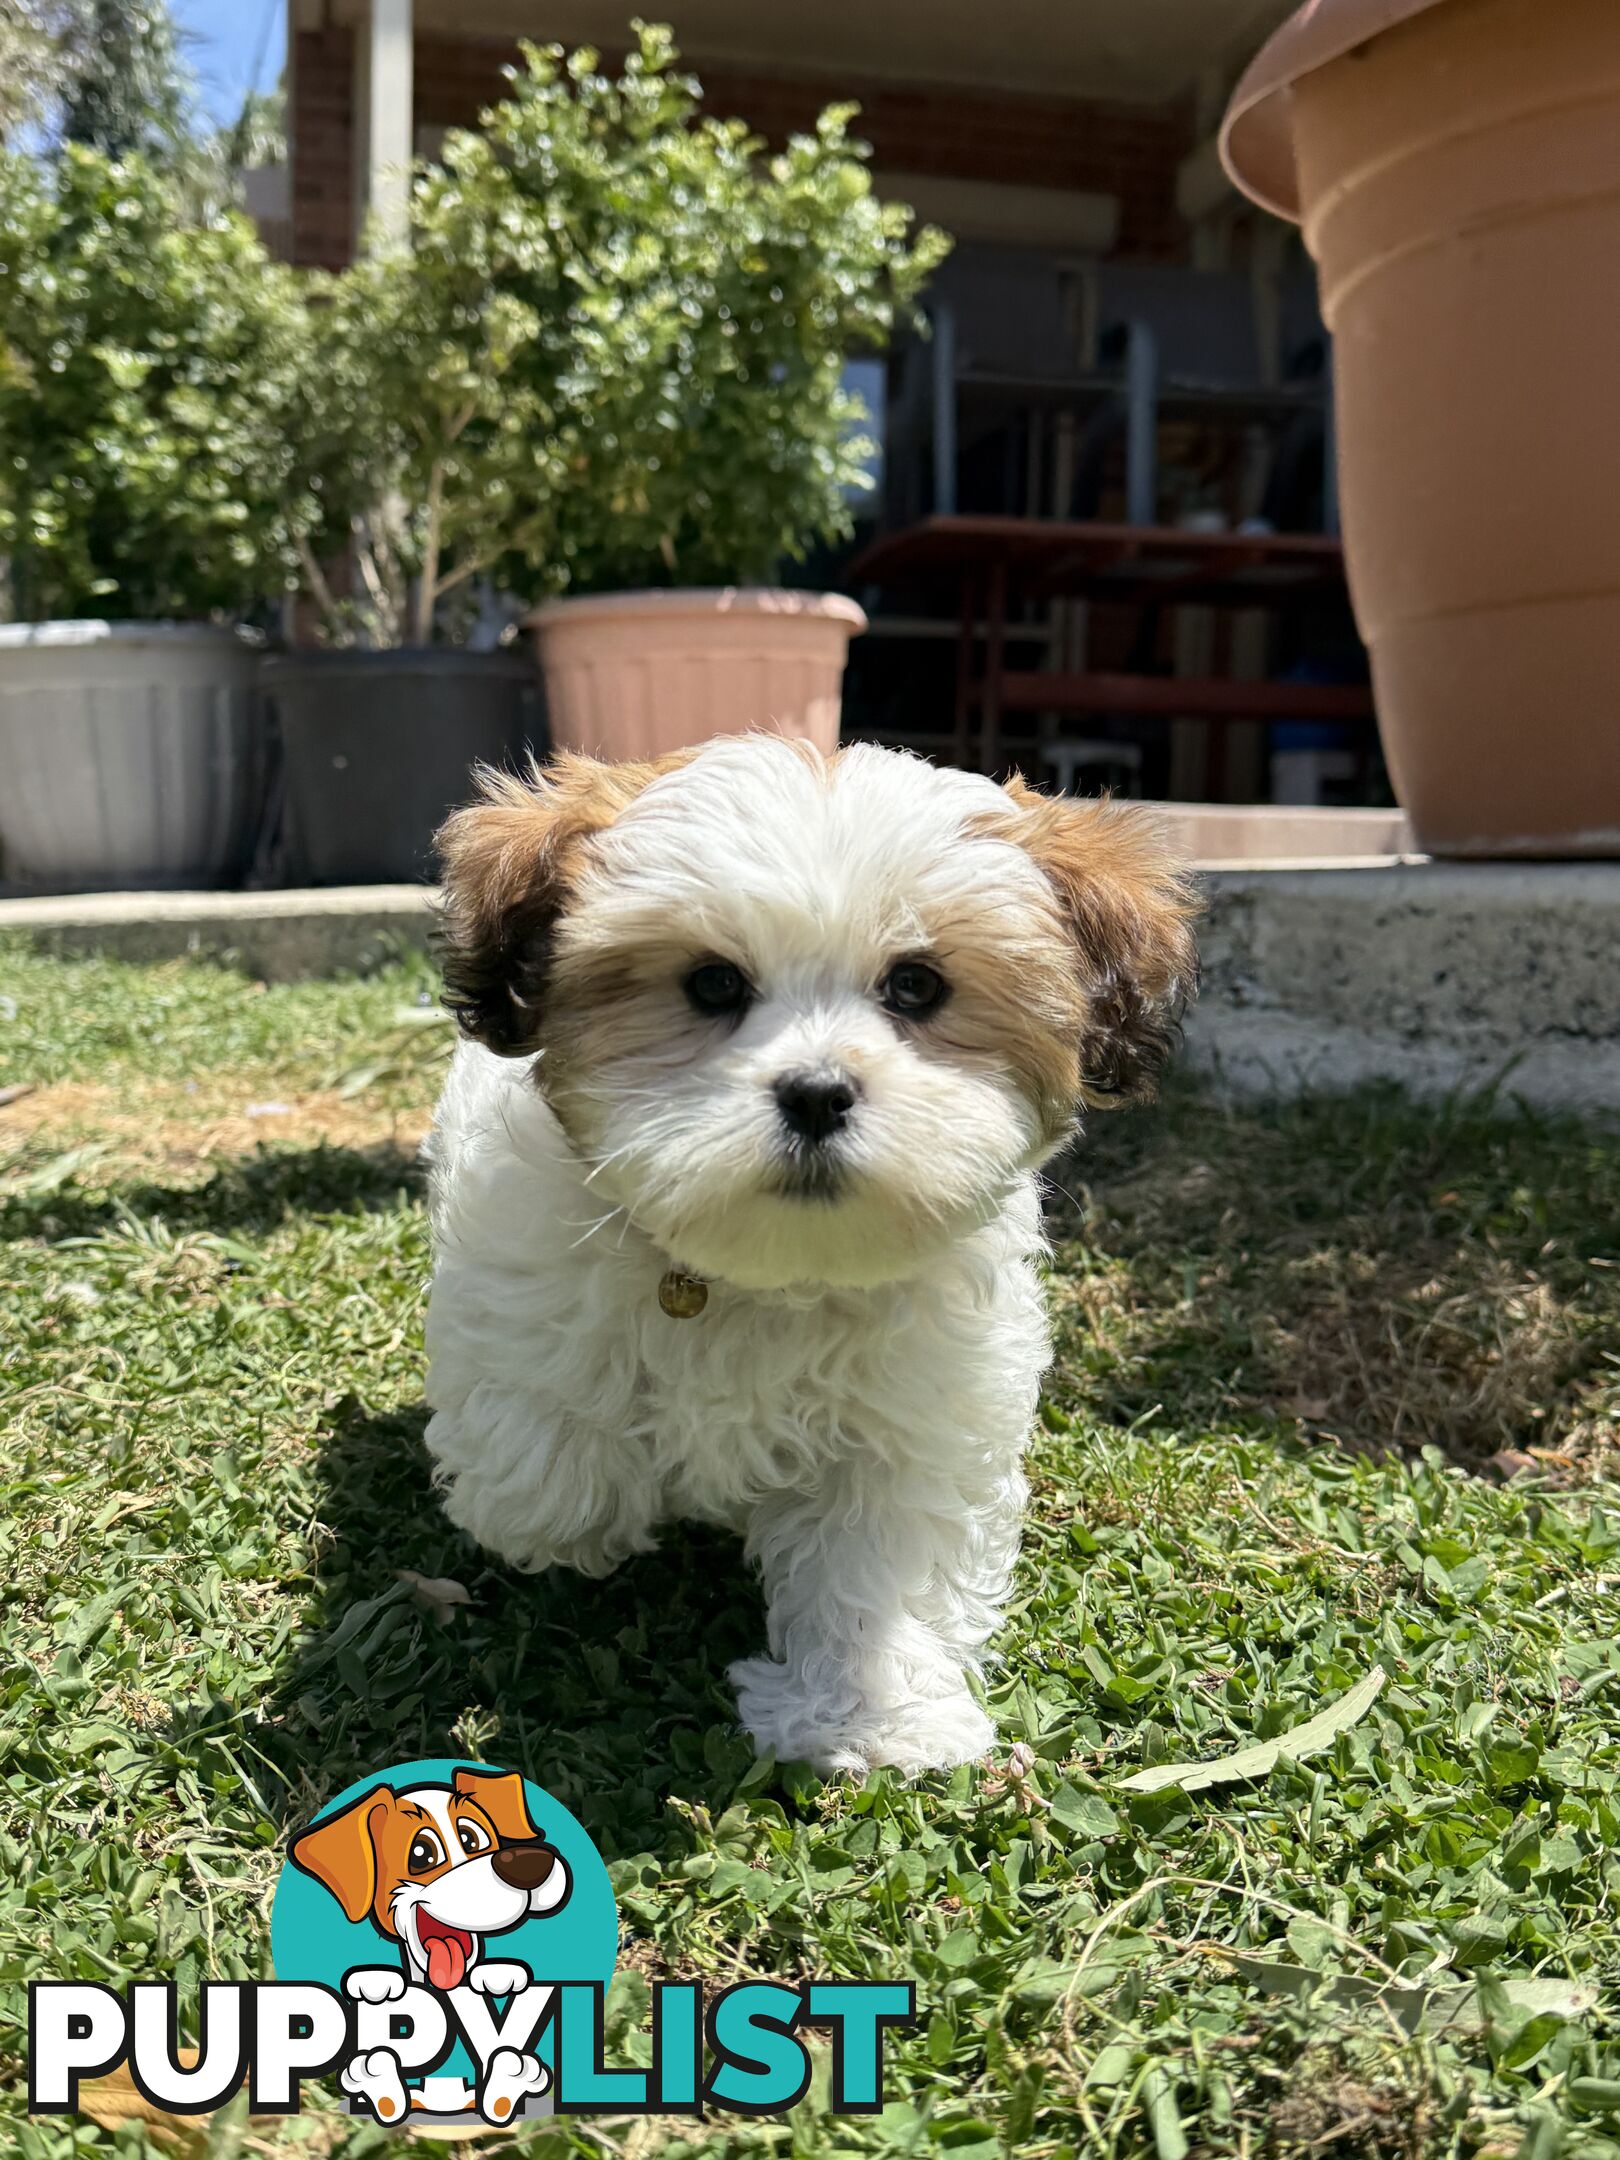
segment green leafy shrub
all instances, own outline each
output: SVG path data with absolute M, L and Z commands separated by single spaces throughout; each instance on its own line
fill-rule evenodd
M 462 257 L 442 245 L 419 210 L 411 249 L 367 255 L 339 277 L 315 280 L 311 298 L 312 358 L 290 419 L 304 518 L 293 533 L 304 589 L 316 603 L 328 642 L 383 647 L 456 638 L 468 620 L 475 582 L 504 565 L 548 521 L 567 476 L 551 440 L 553 406 L 516 360 L 540 335 L 532 309 L 488 281 L 481 249 Z
M 0 154 L 0 555 L 9 565 L 10 613 L 25 620 L 91 614 L 136 619 L 244 613 L 287 577 L 293 559 L 289 515 L 296 474 L 286 424 L 293 388 L 308 367 L 309 325 L 297 275 L 268 258 L 248 220 L 231 211 L 188 223 L 175 185 L 141 159 L 113 160 L 96 150 L 69 144 L 49 169 L 19 154 Z
M 706 116 L 665 28 L 637 25 L 637 42 L 617 76 L 600 73 L 595 53 L 526 46 L 506 99 L 483 116 L 482 133 L 454 132 L 412 191 L 409 250 L 380 254 L 337 279 L 329 295 L 302 437 L 325 532 L 306 535 L 306 575 L 344 527 L 361 540 L 358 600 L 323 596 L 337 634 L 426 640 L 445 601 L 488 573 L 529 594 L 760 581 L 815 542 L 845 534 L 871 446 L 859 432 L 864 413 L 841 385 L 847 357 L 883 350 L 949 241 L 873 194 L 866 149 L 847 134 L 853 108 L 836 106 L 775 157 L 739 122 Z
M 931 229 L 908 241 L 909 210 L 875 197 L 864 147 L 848 135 L 853 106 L 829 106 L 815 129 L 773 157 L 743 123 L 703 114 L 698 83 L 680 71 L 668 29 L 638 25 L 638 43 L 616 80 L 598 73 L 595 54 L 526 48 L 508 99 L 487 116 L 486 134 L 451 139 L 443 177 L 427 181 L 425 213 L 456 233 L 473 211 L 499 246 L 504 232 L 522 231 L 525 243 L 490 266 L 498 282 L 532 304 L 543 328 L 534 362 L 557 397 L 555 432 L 570 475 L 548 550 L 529 557 L 554 588 L 721 583 L 768 577 L 779 559 L 845 533 L 870 446 L 857 432 L 864 413 L 841 385 L 849 356 L 882 350 L 949 242 Z

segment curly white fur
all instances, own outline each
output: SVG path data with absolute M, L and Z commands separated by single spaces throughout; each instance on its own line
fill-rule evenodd
M 563 1564 L 595 1576 L 653 1546 L 660 1524 L 685 1516 L 736 1527 L 765 1581 L 769 1652 L 732 1667 L 742 1720 L 760 1747 L 828 1769 L 944 1767 L 983 1755 L 994 1735 L 968 1685 L 1005 1601 L 1027 1489 L 1020 1464 L 1050 1348 L 1036 1266 L 1042 1250 L 1034 1167 L 1058 1138 L 1029 1081 L 997 1047 L 996 999 L 1027 1004 L 1042 965 L 1076 974 L 1073 943 L 1048 878 L 1004 830 L 1008 797 L 988 781 L 861 749 L 828 768 L 767 737 L 721 743 L 657 778 L 581 842 L 553 911 L 535 1054 L 500 1056 L 474 1042 L 458 1049 L 431 1140 L 437 1263 L 428 1319 L 432 1449 L 452 1520 L 523 1568 Z M 838 1190 L 815 1200 L 782 1190 L 784 1139 L 772 1085 L 807 1063 L 851 1074 L 861 1092 L 847 1129 L 829 1143 Z M 878 989 L 896 958 L 925 953 L 954 986 L 936 1027 L 895 1018 Z M 748 1011 L 723 1024 L 693 1011 L 681 981 L 692 964 L 720 956 L 754 986 Z M 706 1279 L 709 1301 L 698 1319 L 666 1317 L 657 1286 L 673 1263 Z

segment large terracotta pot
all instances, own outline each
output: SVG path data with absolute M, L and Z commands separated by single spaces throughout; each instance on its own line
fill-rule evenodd
M 855 602 L 842 596 L 782 590 L 737 588 L 631 592 L 548 603 L 532 614 L 553 745 L 616 759 L 651 757 L 720 735 L 760 728 L 807 740 L 829 753 L 838 741 L 843 676 L 849 639 L 865 628 L 866 617 Z
M 1369 650 L 1388 765 L 1421 847 L 1445 855 L 1620 855 L 1620 134 L 1620 7 L 1615 0 L 1314 0 L 1284 25 L 1240 82 L 1227 116 L 1222 148 L 1233 178 L 1260 202 L 1302 221 L 1334 341 L 1341 498 L 1351 593 Z

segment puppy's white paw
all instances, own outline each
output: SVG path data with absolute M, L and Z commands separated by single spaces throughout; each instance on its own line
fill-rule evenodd
M 530 1987 L 532 1975 L 521 1963 L 489 1960 L 473 1966 L 465 1975 L 465 1985 L 488 1997 L 503 1997 L 519 1993 Z
M 340 2083 L 344 2091 L 365 2100 L 380 2123 L 401 2122 L 409 2111 L 400 2062 L 390 2050 L 379 2048 L 353 2058 L 340 2072 Z
M 403 1972 L 397 1968 L 362 1968 L 347 1973 L 344 1982 L 345 1992 L 353 1999 L 375 2005 L 401 1999 L 405 1994 L 407 1983 Z
M 909 1777 L 927 1770 L 946 1770 L 985 1758 L 993 1749 L 996 1735 L 992 1721 L 964 1688 L 960 1695 L 935 1701 L 925 1700 L 861 1721 L 845 1735 L 846 1742 L 863 1755 L 867 1768 L 894 1767 Z
M 832 1711 L 804 1689 L 786 1666 L 768 1657 L 734 1663 L 728 1674 L 738 1692 L 739 1716 L 761 1752 L 771 1749 L 779 1760 L 803 1761 L 819 1771 L 859 1773 L 890 1766 L 909 1776 L 933 1769 L 947 1769 L 984 1757 L 994 1745 L 994 1725 L 960 1681 L 944 1692 L 885 1707 Z
M 497 2049 L 491 2059 L 479 2096 L 479 2108 L 485 2119 L 498 2127 L 510 2122 L 527 2096 L 544 2094 L 550 2082 L 549 2069 L 535 2056 L 508 2047 Z

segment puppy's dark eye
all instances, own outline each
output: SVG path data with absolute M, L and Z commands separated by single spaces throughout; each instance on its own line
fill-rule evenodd
M 753 991 L 740 969 L 728 962 L 705 962 L 693 970 L 686 978 L 684 987 L 689 1001 L 701 1013 L 711 1017 L 741 1013 L 751 1001 Z
M 412 1840 L 407 1857 L 407 1869 L 413 1873 L 424 1872 L 439 1865 L 445 1856 L 437 1836 L 430 1832 L 421 1830 Z
M 904 961 L 894 967 L 879 988 L 883 1003 L 889 1011 L 910 1018 L 924 1018 L 939 1008 L 947 997 L 949 987 L 937 970 L 922 961 Z
M 456 1824 L 458 1840 L 464 1853 L 470 1856 L 476 1855 L 491 1848 L 491 1840 L 480 1824 L 470 1819 L 463 1819 Z

